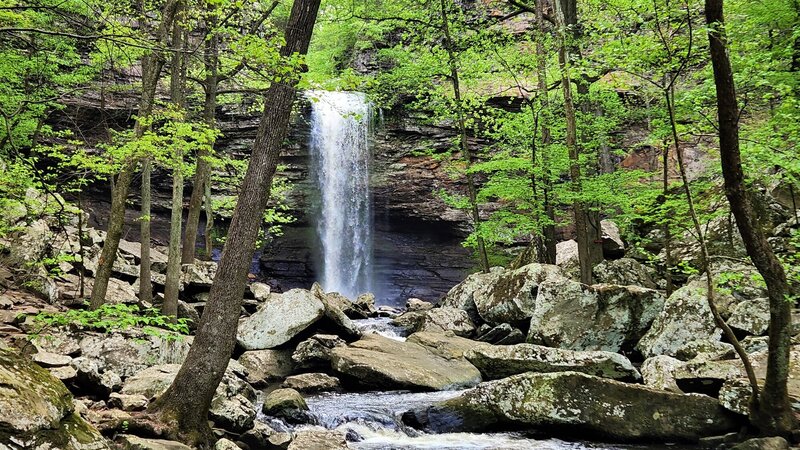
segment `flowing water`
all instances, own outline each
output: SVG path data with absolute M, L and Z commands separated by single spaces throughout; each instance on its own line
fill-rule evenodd
M 336 291 L 352 299 L 362 293 L 372 291 L 372 217 L 369 185 L 371 108 L 364 94 L 351 92 L 311 91 L 308 95 L 312 102 L 310 145 L 316 182 L 320 192 L 319 213 L 317 217 L 317 236 L 321 251 L 321 282 L 326 291 Z

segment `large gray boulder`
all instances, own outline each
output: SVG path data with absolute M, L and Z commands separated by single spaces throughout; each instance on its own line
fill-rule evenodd
M 574 371 L 614 379 L 636 380 L 641 378 L 638 372 L 627 358 L 617 353 L 598 351 L 576 351 L 553 348 L 530 344 L 499 346 L 488 345 L 475 347 L 465 353 L 465 358 L 478 368 L 485 379 L 497 379 L 527 372 L 553 372 Z
M 180 336 L 175 340 L 134 331 L 129 332 L 110 334 L 88 333 L 80 342 L 81 357 L 89 359 L 96 363 L 100 374 L 109 371 L 113 371 L 123 378 L 134 375 L 151 366 L 163 364 L 179 364 L 184 361 L 192 342 L 193 338 L 189 336 Z
M 574 279 L 578 279 L 580 276 L 580 268 L 578 252 L 578 243 L 574 240 L 569 240 L 556 243 L 556 265 L 561 268 L 565 276 Z
M 528 321 L 533 314 L 540 285 L 545 281 L 552 280 L 564 279 L 560 269 L 556 265 L 531 264 L 516 270 L 502 272 L 492 283 L 485 284 L 477 288 L 473 295 L 474 302 L 479 315 L 485 322 L 496 325 L 501 323 L 520 324 Z
M 291 360 L 295 363 L 298 368 L 306 369 L 315 368 L 330 368 L 331 352 L 333 348 L 347 345 L 344 340 L 335 335 L 316 334 L 307 340 L 300 342 L 291 356 Z
M 325 311 L 325 307 L 321 301 L 309 291 L 301 289 L 293 289 L 283 294 L 270 294 L 269 298 L 261 305 L 256 313 L 240 321 L 237 333 L 237 340 L 240 345 L 247 350 L 260 350 L 273 348 L 287 342 L 321 318 Z
M 445 307 L 431 309 L 425 312 L 418 331 L 439 332 L 445 332 L 449 331 L 459 336 L 469 337 L 473 335 L 476 329 L 475 325 L 466 311 L 458 309 Z
M 643 379 L 645 385 L 657 389 L 678 393 L 682 393 L 682 391 L 678 386 L 674 374 L 684 363 L 679 360 L 666 355 L 660 355 L 646 359 L 642 364 L 640 369 Z
M 664 304 L 663 310 L 657 316 L 650 329 L 639 342 L 637 347 L 645 357 L 660 355 L 676 356 L 679 349 L 694 340 L 719 341 L 722 333 L 715 323 L 706 299 L 705 281 L 698 280 L 690 283 L 673 292 Z
M 769 303 L 767 298 L 756 298 L 758 299 L 747 300 L 743 301 L 734 307 L 731 315 L 727 322 L 730 327 L 736 330 L 739 330 L 748 334 L 757 336 L 766 334 L 769 326 L 770 318 Z
M 248 382 L 255 385 L 264 385 L 270 382 L 281 379 L 292 373 L 294 366 L 292 359 L 292 350 L 288 349 L 284 350 L 279 350 L 272 349 L 268 350 L 253 350 L 244 352 L 238 359 L 239 363 L 246 368 L 248 373 L 247 378 Z
M 10 350 L 0 349 L 0 448 L 54 448 L 70 450 L 110 449 L 109 443 L 95 429 L 76 414 L 72 396 L 63 383 L 48 372 L 28 359 Z M 5 447 L 6 443 L 13 447 Z
M 664 305 L 664 297 L 661 292 L 636 286 L 602 285 L 587 286 L 573 280 L 560 279 L 544 281 L 540 287 L 536 301 L 536 307 L 531 318 L 528 339 L 530 343 L 575 350 L 599 350 L 615 352 L 622 350 L 632 349 L 648 329 Z
M 331 366 L 337 372 L 365 386 L 378 388 L 428 390 L 447 390 L 473 386 L 481 381 L 480 371 L 462 357 L 450 357 L 435 353 L 426 347 L 414 342 L 403 342 L 387 338 L 377 334 L 367 334 L 360 340 L 346 346 L 335 347 L 331 351 Z
M 453 287 L 439 304 L 442 307 L 449 307 L 459 309 L 466 311 L 474 322 L 482 321 L 477 311 L 474 297 L 477 290 L 494 284 L 499 277 L 505 270 L 500 267 L 492 267 L 489 273 L 478 272 L 470 275 L 460 283 Z
M 516 428 L 544 428 L 549 431 L 563 429 L 572 434 L 584 432 L 619 441 L 666 440 L 695 441 L 704 436 L 717 435 L 739 429 L 738 417 L 722 408 L 717 400 L 701 394 L 678 394 L 574 372 L 526 373 L 495 381 L 484 383 L 456 398 L 439 403 L 425 410 L 415 411 L 416 421 L 436 431 L 471 430 L 489 430 L 500 424 Z
M 657 289 L 657 285 L 653 280 L 647 268 L 635 259 L 629 258 L 622 258 L 615 260 L 605 260 L 596 265 L 592 270 L 595 282 L 605 284 L 628 285 L 634 285 L 652 289 Z
M 215 422 L 216 426 L 238 433 L 244 432 L 252 427 L 256 414 L 255 402 L 256 398 L 256 392 L 250 385 L 234 373 L 233 366 L 236 364 L 231 363 L 227 369 L 215 393 L 209 413 L 209 419 Z M 127 379 L 124 383 L 121 391 L 122 395 L 141 395 L 149 399 L 157 398 L 171 385 L 180 369 L 180 364 L 166 364 L 151 367 Z

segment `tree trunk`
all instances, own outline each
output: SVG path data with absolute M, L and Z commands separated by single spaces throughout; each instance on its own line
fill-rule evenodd
M 555 212 L 550 198 L 552 190 L 551 176 L 546 149 L 551 144 L 552 138 L 546 118 L 541 124 L 541 140 L 546 151 L 540 152 L 541 165 L 543 172 L 543 209 L 549 223 L 542 227 L 542 232 L 544 252 L 538 255 L 540 263 L 555 264 L 556 256 L 555 223 Z M 544 47 L 545 26 L 543 1 L 537 1 L 535 6 L 536 12 L 537 25 L 540 33 L 536 40 L 537 66 L 537 80 L 541 107 L 544 112 L 548 111 L 548 92 L 546 78 L 546 69 L 547 57 Z
M 184 185 L 183 172 L 183 150 L 180 143 L 173 150 L 174 163 L 169 244 L 164 296 L 164 302 L 161 309 L 163 315 L 177 318 L 181 273 L 181 234 L 183 215 L 183 189 Z M 173 53 L 171 72 L 171 82 L 170 91 L 173 104 L 181 110 L 185 110 L 186 62 L 186 55 L 180 51 Z M 187 41 L 186 31 L 177 20 L 173 25 L 173 46 L 179 50 L 183 48 Z M 180 0 L 179 15 L 185 9 L 185 5 Z
M 90 309 L 99 308 L 105 301 L 107 290 L 124 224 L 126 206 L 125 204 L 137 162 L 130 157 L 124 164 L 114 183 L 112 190 L 112 202 L 106 238 L 100 255 L 90 302 Z M 164 62 L 163 58 L 156 52 L 143 57 L 142 72 L 142 94 L 139 109 L 139 117 L 136 123 L 134 133 L 135 138 L 141 138 L 146 130 L 144 119 L 151 115 L 154 104 L 156 88 Z M 164 44 L 168 33 L 175 16 L 177 4 L 176 0 L 167 0 L 164 4 L 162 12 L 162 19 L 156 35 L 156 42 Z
M 559 63 L 564 101 L 564 105 L 566 124 L 566 145 L 569 153 L 570 165 L 571 190 L 576 197 L 581 196 L 581 174 L 577 141 L 577 133 L 576 114 L 572 94 L 569 52 L 567 43 L 565 22 L 567 11 L 558 6 L 556 15 L 559 26 L 558 34 L 559 48 Z M 580 266 L 580 274 L 581 282 L 585 284 L 592 284 L 592 265 L 590 261 L 590 248 L 586 209 L 584 203 L 579 197 L 573 201 L 573 211 Z M 561 5 L 561 1 L 557 1 L 556 6 Z
M 195 338 L 186 359 L 172 384 L 153 406 L 152 412 L 172 427 L 175 433 L 190 443 L 206 445 L 213 439 L 207 420 L 207 414 L 215 391 L 225 371 L 236 341 L 236 333 L 242 299 L 255 243 L 269 196 L 272 179 L 276 169 L 281 146 L 286 134 L 292 106 L 295 98 L 297 79 L 288 77 L 282 81 L 273 83 L 265 94 L 265 107 L 254 144 L 247 172 L 242 182 L 241 192 L 232 217 L 224 250 Z M 285 32 L 286 42 L 280 53 L 285 57 L 295 54 L 304 55 L 307 51 L 320 0 L 295 0 Z
M 450 76 L 452 83 L 458 124 L 460 136 L 460 145 L 463 159 L 466 163 L 466 175 L 471 214 L 477 235 L 478 256 L 483 273 L 488 273 L 490 267 L 484 239 L 480 236 L 481 220 L 477 202 L 477 190 L 473 174 L 469 172 L 472 162 L 472 155 L 469 145 L 464 114 L 458 68 L 458 59 L 454 49 L 453 39 L 452 39 L 447 11 L 447 4 L 445 0 L 441 0 L 440 4 L 441 10 L 442 26 L 450 71 Z
M 665 97 L 673 140 L 676 152 L 679 172 L 683 183 L 683 187 L 689 211 L 701 251 L 701 270 L 706 274 L 706 299 L 713 318 L 717 326 L 722 329 L 724 335 L 733 346 L 741 360 L 751 388 L 751 394 L 750 405 L 757 405 L 759 396 L 759 386 L 752 366 L 747 353 L 732 330 L 718 312 L 715 301 L 715 287 L 708 248 L 704 232 L 697 215 L 687 175 L 675 117 L 673 84 L 670 83 L 665 93 Z
M 769 345 L 767 373 L 756 416 L 754 421 L 763 434 L 788 436 L 795 424 L 788 395 L 787 383 L 789 368 L 791 317 L 791 303 L 787 300 L 788 286 L 783 266 L 774 253 L 759 223 L 745 185 L 740 153 L 738 120 L 739 114 L 732 69 L 727 52 L 727 45 L 724 27 L 723 0 L 705 0 L 705 11 L 717 99 L 721 163 L 726 195 L 748 254 L 767 284 L 770 307 Z
M 153 300 L 153 291 L 151 275 L 151 259 L 150 254 L 151 232 L 151 185 L 152 159 L 146 156 L 142 162 L 141 201 L 140 218 L 140 251 L 139 298 L 142 303 L 147 304 L 152 304 Z
M 208 160 L 210 153 L 204 148 L 198 152 L 195 175 L 192 184 L 192 191 L 188 207 L 185 235 L 182 252 L 182 262 L 189 265 L 194 261 L 196 250 L 199 221 L 206 184 L 210 183 L 211 166 Z M 204 120 L 209 127 L 216 127 L 216 120 L 215 116 L 217 100 L 218 80 L 218 39 L 216 31 L 211 31 L 210 37 L 206 40 L 204 60 L 205 70 L 205 85 Z M 209 20 L 208 28 L 212 30 L 217 26 L 213 14 Z M 206 253 L 210 252 L 210 248 L 206 247 Z
M 209 182 L 205 183 L 204 189 L 205 193 L 204 200 L 204 208 L 206 221 L 204 231 L 204 244 L 205 258 L 209 260 L 211 259 L 213 250 L 212 233 L 214 222 L 212 201 L 211 194 L 211 184 L 209 179 Z

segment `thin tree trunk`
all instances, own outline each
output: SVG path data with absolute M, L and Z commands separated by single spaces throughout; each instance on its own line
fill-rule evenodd
M 672 240 L 670 222 L 670 212 L 666 210 L 665 214 L 663 227 L 664 239 L 665 261 L 666 296 L 669 297 L 672 293 L 674 289 L 672 274 L 672 267 L 673 265 L 671 244 L 672 246 Z M 663 197 L 663 202 L 668 202 L 669 198 L 669 145 L 664 145 L 662 156 L 662 167 Z
M 164 302 L 162 306 L 162 314 L 166 316 L 177 317 L 178 311 L 178 299 L 180 287 L 181 269 L 181 234 L 183 214 L 183 189 L 184 185 L 183 172 L 183 150 L 179 144 L 173 149 L 174 155 L 172 202 L 169 243 L 164 298 Z M 181 110 L 185 110 L 186 62 L 186 55 L 181 52 L 175 52 L 172 59 L 170 92 L 173 104 Z M 187 39 L 187 31 L 183 29 L 178 19 L 173 26 L 173 46 L 179 49 L 185 46 Z M 181 0 L 178 9 L 178 15 L 182 14 L 185 6 Z
M 481 220 L 477 202 L 477 190 L 473 174 L 469 172 L 472 162 L 472 154 L 469 146 L 460 87 L 458 67 L 458 59 L 454 49 L 447 12 L 447 4 L 445 0 L 441 0 L 440 4 L 441 8 L 442 28 L 445 40 L 445 45 L 448 56 L 448 60 L 456 108 L 457 120 L 460 136 L 460 145 L 463 158 L 466 163 L 466 176 L 471 213 L 477 236 L 478 255 L 481 266 L 483 272 L 488 273 L 490 267 L 484 239 L 481 235 Z
M 160 419 L 173 427 L 174 432 L 190 443 L 207 446 L 213 437 L 207 421 L 207 414 L 216 389 L 225 371 L 236 341 L 236 333 L 242 298 L 254 246 L 266 206 L 282 143 L 286 135 L 291 111 L 296 94 L 297 78 L 288 78 L 272 84 L 265 95 L 265 107 L 254 144 L 247 172 L 242 182 L 241 192 L 233 214 L 224 250 L 196 336 L 185 361 L 172 384 L 153 406 L 152 410 Z M 286 38 L 281 53 L 284 57 L 295 54 L 304 55 L 307 51 L 319 6 L 319 0 L 295 0 L 285 32 Z
M 204 248 L 205 253 L 204 257 L 209 260 L 212 258 L 213 249 L 212 232 L 214 224 L 213 209 L 211 194 L 211 185 L 210 181 L 204 185 L 205 196 L 204 205 L 206 222 L 204 232 L 205 243 Z
M 109 281 L 113 268 L 124 224 L 126 208 L 125 204 L 137 162 L 131 158 L 124 163 L 117 177 L 113 182 L 112 195 L 112 202 L 106 238 L 99 258 L 97 271 L 90 301 L 90 309 L 97 309 L 104 303 Z M 139 117 L 135 126 L 134 135 L 137 139 L 142 137 L 146 130 L 144 119 L 152 114 L 156 88 L 164 62 L 160 54 L 154 53 L 144 57 L 142 67 L 142 95 L 139 110 Z M 163 6 L 162 17 L 156 36 L 156 42 L 163 44 L 174 19 L 176 7 L 176 0 L 167 0 Z
M 705 0 L 705 11 L 717 99 L 721 164 L 726 194 L 748 254 L 766 283 L 770 306 L 769 347 L 766 378 L 755 416 L 755 423 L 763 434 L 787 436 L 794 427 L 795 423 L 789 400 L 787 385 L 789 368 L 791 319 L 791 304 L 786 298 L 788 286 L 783 266 L 774 253 L 758 222 L 756 214 L 745 186 L 739 146 L 738 107 L 732 70 L 727 51 L 727 45 L 724 27 L 723 0 Z
M 141 201 L 140 220 L 140 254 L 139 297 L 140 301 L 145 304 L 152 304 L 153 300 L 153 292 L 151 274 L 151 260 L 150 253 L 151 231 L 151 185 L 152 159 L 149 157 L 145 157 L 142 162 Z
M 543 172 L 543 209 L 549 223 L 542 228 L 544 253 L 538 256 L 541 263 L 555 264 L 556 254 L 555 225 L 555 214 L 551 199 L 552 184 L 548 158 L 546 152 L 540 152 L 541 158 L 541 165 Z M 537 81 L 542 110 L 546 112 L 549 106 L 546 78 L 546 57 L 544 46 L 545 28 L 544 11 L 544 1 L 537 1 L 535 5 L 537 25 L 540 33 L 536 40 L 537 66 Z M 550 116 L 546 114 L 541 126 L 541 139 L 543 146 L 547 147 L 552 142 L 552 136 L 546 120 Z
M 732 330 L 718 312 L 715 302 L 714 280 L 711 268 L 710 257 L 705 236 L 697 215 L 686 171 L 675 118 L 673 85 L 671 83 L 665 92 L 665 96 L 673 141 L 675 147 L 679 170 L 690 214 L 701 251 L 701 269 L 706 274 L 707 303 L 717 326 L 721 328 L 726 338 L 730 341 L 743 364 L 751 389 L 751 404 L 758 404 L 759 388 L 757 379 L 747 353 L 742 346 Z
M 559 44 L 559 63 L 564 101 L 564 105 L 566 124 L 566 143 L 569 155 L 570 165 L 571 190 L 576 197 L 581 196 L 581 174 L 577 141 L 577 129 L 575 108 L 572 96 L 572 90 L 570 74 L 570 64 L 566 34 L 565 18 L 568 12 L 559 7 L 556 15 L 559 26 L 558 34 Z M 576 230 L 580 268 L 580 279 L 583 284 L 592 284 L 592 265 L 590 259 L 590 249 L 586 209 L 584 203 L 579 197 L 573 201 L 573 213 Z M 556 1 L 556 6 L 561 5 L 561 1 Z
M 198 152 L 195 175 L 192 184 L 192 191 L 188 207 L 185 235 L 182 252 L 182 262 L 189 265 L 194 261 L 196 250 L 199 221 L 206 184 L 210 182 L 211 167 L 208 159 L 211 153 L 204 148 Z M 209 127 L 216 127 L 216 111 L 218 83 L 218 38 L 215 30 L 216 22 L 212 15 L 208 25 L 211 34 L 205 43 L 205 50 L 204 61 L 206 77 L 205 82 L 204 120 Z M 206 253 L 211 250 L 207 246 Z

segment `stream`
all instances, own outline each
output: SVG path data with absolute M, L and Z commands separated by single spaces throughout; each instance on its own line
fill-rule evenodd
M 401 417 L 404 412 L 456 397 L 465 391 L 414 392 L 404 391 L 373 391 L 369 392 L 325 393 L 305 396 L 310 414 L 318 425 L 327 429 L 336 430 L 346 435 L 351 449 L 373 450 L 531 450 L 627 449 L 638 448 L 652 450 L 656 448 L 676 447 L 664 445 L 648 446 L 621 446 L 584 442 L 570 442 L 552 438 L 535 439 L 523 433 L 453 433 L 431 434 L 409 427 L 402 422 Z M 393 339 L 405 340 L 406 330 L 392 325 L 390 318 L 375 318 L 355 321 L 364 333 L 374 332 Z M 300 430 L 311 427 L 307 425 L 294 426 L 288 425 L 281 420 L 259 414 L 260 420 L 281 431 Z

